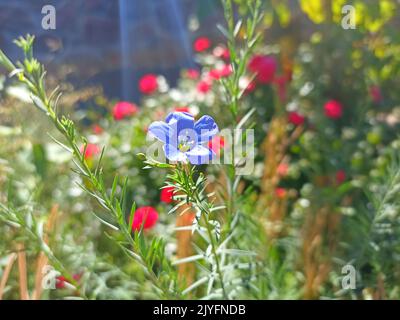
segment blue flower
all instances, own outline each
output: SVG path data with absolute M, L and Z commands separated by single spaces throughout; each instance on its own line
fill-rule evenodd
M 159 121 L 153 122 L 149 127 L 149 132 L 159 140 L 164 143 L 164 151 L 166 156 L 170 161 L 177 162 L 189 162 L 196 165 L 208 163 L 213 157 L 216 154 L 206 146 L 213 136 L 217 134 L 219 130 L 217 125 L 212 117 L 205 115 L 195 122 L 194 118 L 191 114 L 184 112 L 173 112 L 168 115 L 165 122 Z

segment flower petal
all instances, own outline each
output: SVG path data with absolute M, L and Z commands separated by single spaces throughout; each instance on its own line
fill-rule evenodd
M 159 140 L 164 143 L 167 143 L 170 132 L 169 127 L 167 124 L 161 121 L 158 121 L 154 122 L 149 126 L 148 131 L 150 133 Z
M 194 125 L 194 118 L 191 114 L 184 112 L 172 112 L 167 116 L 166 121 L 166 123 L 176 132 L 177 136 L 181 130 L 188 129 L 193 129 Z
M 186 162 L 187 160 L 186 154 L 180 151 L 175 147 L 169 144 L 165 144 L 163 148 L 164 148 L 165 154 L 167 158 L 171 161 L 178 162 Z
M 190 163 L 197 165 L 202 164 L 206 164 L 210 163 L 210 162 L 215 155 L 215 153 L 211 150 L 203 146 L 199 145 L 197 145 L 191 150 L 187 152 L 186 153 L 187 158 L 189 159 Z
M 194 124 L 194 128 L 198 136 L 198 143 L 204 143 L 209 141 L 214 135 L 218 133 L 219 130 L 217 125 L 213 118 L 211 116 L 206 115 L 202 117 Z

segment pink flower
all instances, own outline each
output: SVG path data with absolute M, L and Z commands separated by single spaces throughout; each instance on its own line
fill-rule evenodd
M 174 187 L 166 187 L 161 190 L 160 198 L 161 202 L 168 203 L 168 204 L 172 202 L 173 201 Z
M 217 46 L 213 51 L 213 55 L 218 58 L 221 58 L 225 60 L 229 60 L 230 58 L 230 53 L 228 48 L 220 46 Z
M 283 177 L 287 175 L 289 167 L 290 166 L 286 163 L 282 163 L 278 165 L 277 172 L 279 175 Z
M 219 70 L 215 69 L 213 69 L 209 71 L 207 75 L 209 79 L 214 80 L 219 80 L 221 76 Z
M 202 52 L 210 48 L 211 44 L 210 40 L 206 37 L 198 37 L 200 38 L 196 39 L 193 45 L 193 47 L 196 52 Z
M 249 62 L 248 68 L 251 72 L 256 74 L 256 78 L 259 83 L 266 84 L 270 83 L 273 81 L 277 67 L 277 63 L 274 57 L 271 56 L 255 55 Z
M 92 128 L 94 133 L 98 135 L 99 134 L 103 133 L 104 131 L 104 129 L 100 126 L 96 124 L 97 125 L 92 126 L 94 127 Z
M 139 89 L 141 93 L 148 95 L 154 93 L 158 88 L 157 76 L 153 74 L 145 74 L 139 81 Z
M 346 178 L 346 173 L 345 171 L 341 169 L 336 172 L 336 183 L 339 185 L 343 183 L 346 180 L 347 176 Z
M 86 160 L 91 159 L 96 155 L 99 153 L 100 153 L 100 149 L 97 145 L 88 143 L 85 150 L 83 145 L 80 150 L 82 154 L 84 152 L 85 152 L 84 157 Z
M 152 207 L 148 206 L 146 206 L 137 209 L 134 214 L 132 229 L 134 231 L 139 231 L 143 224 L 143 229 L 149 229 L 153 227 L 155 227 L 154 226 L 158 220 L 158 214 L 156 210 Z
M 129 102 L 123 101 L 121 101 L 116 104 L 113 109 L 113 115 L 115 120 L 118 121 L 131 116 L 137 113 L 139 109 L 138 108 L 135 104 Z
M 343 111 L 343 107 L 341 103 L 335 100 L 329 100 L 329 101 L 325 103 L 324 107 L 325 115 L 329 118 L 334 119 L 338 119 L 342 117 Z
M 68 283 L 66 277 L 62 276 L 57 276 L 56 279 L 56 288 L 59 289 L 64 289 L 66 287 L 66 283 Z M 75 281 L 79 281 L 81 277 L 81 274 L 75 274 L 72 277 Z
M 200 72 L 198 70 L 194 69 L 190 69 L 186 70 L 186 76 L 190 79 L 194 80 L 199 78 L 200 74 Z
M 219 154 L 221 149 L 223 149 L 225 145 L 225 142 L 223 137 L 218 136 L 214 136 L 208 143 L 208 148 L 212 150 L 214 153 Z
M 209 81 L 204 80 L 200 81 L 197 85 L 197 90 L 199 93 L 203 93 L 204 94 L 210 91 L 211 87 L 211 83 Z
M 218 69 L 213 69 L 208 72 L 208 75 L 207 75 L 210 80 L 218 80 L 221 78 L 230 76 L 232 73 L 232 69 L 231 65 L 227 64 L 222 67 Z
M 285 188 L 279 187 L 275 189 L 275 194 L 278 198 L 282 199 L 285 198 L 287 193 Z
M 256 85 L 255 81 L 250 81 L 247 85 L 246 90 L 245 88 L 245 93 L 248 94 L 252 92 L 256 89 Z
M 369 91 L 369 93 L 373 102 L 375 103 L 379 103 L 382 102 L 383 98 L 380 87 L 376 85 L 372 85 L 374 86 L 370 86 Z
M 229 77 L 232 73 L 233 72 L 232 67 L 230 64 L 226 64 L 220 69 L 219 70 L 220 76 L 223 77 Z
M 300 114 L 300 113 L 293 111 L 294 112 L 289 112 L 288 117 L 288 121 L 292 124 L 297 126 L 302 125 L 305 121 L 305 117 Z
M 190 113 L 189 107 L 185 106 L 181 106 L 183 107 L 176 107 L 175 106 L 174 111 L 179 112 L 183 112 Z

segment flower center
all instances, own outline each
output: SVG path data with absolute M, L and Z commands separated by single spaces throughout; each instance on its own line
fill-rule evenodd
M 184 133 L 178 136 L 178 148 L 181 152 L 185 152 L 189 151 L 194 147 L 195 143 L 195 142 L 192 138 L 188 133 L 186 130 Z

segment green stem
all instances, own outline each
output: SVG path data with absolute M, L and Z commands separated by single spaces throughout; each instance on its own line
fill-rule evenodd
M 97 178 L 96 176 L 89 167 L 81 153 L 80 149 L 75 142 L 74 138 L 60 120 L 54 111 L 46 94 L 41 88 L 43 87 L 38 84 L 40 83 L 33 82 L 25 77 L 22 81 L 29 87 L 34 87 L 39 94 L 39 98 L 46 108 L 49 117 L 52 121 L 57 129 L 64 137 L 67 141 L 69 147 L 72 149 L 73 155 L 76 159 L 99 196 L 103 200 L 105 205 L 112 214 L 114 218 L 118 221 L 118 211 L 113 204 L 101 182 Z M 141 263 L 145 269 L 150 279 L 155 286 L 160 289 L 165 297 L 169 298 L 171 297 L 169 288 L 167 288 L 160 286 L 158 278 L 150 266 L 145 262 L 146 258 L 139 249 L 137 254 L 138 254 L 143 263 Z M 126 228 L 120 224 L 120 228 L 125 238 L 134 249 L 135 244 L 130 233 Z

